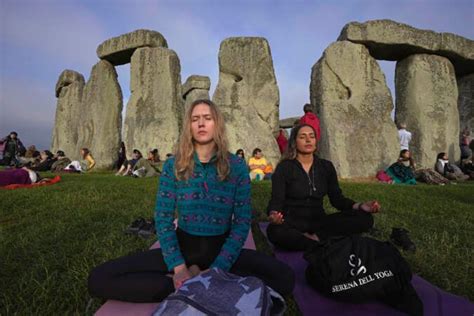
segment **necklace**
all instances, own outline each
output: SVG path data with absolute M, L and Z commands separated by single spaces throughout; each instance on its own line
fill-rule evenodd
M 310 172 L 307 173 L 305 172 L 308 178 L 309 185 L 310 187 L 309 193 L 311 196 L 312 190 L 313 192 L 317 191 L 315 184 L 315 180 L 314 182 L 315 177 L 314 173 L 314 169 L 312 166 L 310 169 Z M 310 173 L 311 171 L 312 173 L 312 178 L 311 180 Z

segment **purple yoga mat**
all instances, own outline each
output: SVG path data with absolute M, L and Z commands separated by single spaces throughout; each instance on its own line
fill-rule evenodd
M 303 315 L 348 316 L 377 316 L 382 315 L 386 316 L 405 315 L 405 314 L 381 303 L 376 302 L 360 304 L 353 304 L 337 301 L 324 296 L 308 285 L 305 280 L 305 271 L 307 264 L 303 257 L 303 252 L 299 251 L 292 252 L 279 249 L 272 247 L 276 258 L 289 265 L 295 271 L 296 279 L 296 283 L 293 295 Z M 424 315 L 429 316 L 474 316 L 474 305 L 466 299 L 446 292 L 428 282 L 417 275 L 413 275 L 412 284 L 423 303 L 424 307 Z M 262 232 L 266 238 L 266 229 L 269 223 L 260 223 L 259 225 Z
M 126 302 L 114 300 L 108 300 L 96 311 L 95 316 L 150 316 L 155 310 L 160 303 L 136 303 Z M 250 231 L 245 242 L 243 248 L 256 250 L 255 243 L 253 237 L 252 232 Z M 160 248 L 160 244 L 158 240 L 152 245 L 150 249 Z

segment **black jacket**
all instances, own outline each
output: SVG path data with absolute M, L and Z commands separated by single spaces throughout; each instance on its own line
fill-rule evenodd
M 295 159 L 282 161 L 277 167 L 272 177 L 272 192 L 271 199 L 267 208 L 267 212 L 274 210 L 279 211 L 283 211 L 285 221 L 291 223 L 298 222 L 313 221 L 325 215 L 325 211 L 323 207 L 324 196 L 328 196 L 332 206 L 341 211 L 352 209 L 354 201 L 343 196 L 342 192 L 339 186 L 336 171 L 331 162 L 314 156 L 314 160 L 309 173 L 306 173 L 299 161 Z

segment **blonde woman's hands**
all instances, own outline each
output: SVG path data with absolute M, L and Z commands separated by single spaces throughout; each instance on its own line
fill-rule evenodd
M 179 289 L 183 284 L 185 281 L 193 277 L 193 276 L 185 264 L 177 265 L 174 269 L 173 282 L 175 289 Z

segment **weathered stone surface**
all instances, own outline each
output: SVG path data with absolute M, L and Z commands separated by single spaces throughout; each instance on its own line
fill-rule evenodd
M 167 47 L 167 41 L 159 32 L 141 29 L 109 39 L 100 44 L 97 49 L 97 55 L 100 59 L 104 59 L 115 65 L 120 65 L 129 63 L 132 55 L 137 48 L 144 47 Z
M 265 38 L 249 37 L 226 38 L 221 44 L 219 55 L 219 81 L 212 99 L 221 109 L 225 118 L 228 137 L 231 151 L 235 152 L 238 148 L 243 148 L 248 156 L 255 147 L 262 148 L 264 156 L 274 164 L 279 160 L 280 154 L 276 141 L 273 136 L 273 132 L 277 131 L 279 127 L 279 92 L 274 72 L 272 59 L 269 45 Z
M 180 64 L 179 59 L 174 51 L 164 48 L 138 48 L 131 58 L 131 95 L 127 107 L 124 129 L 124 140 L 128 150 L 138 149 L 143 153 L 152 148 L 157 148 L 162 157 L 167 153 L 172 152 L 175 144 L 178 140 L 182 117 L 183 105 L 181 90 Z
M 75 159 L 79 158 L 78 156 L 80 148 L 88 147 L 96 161 L 96 169 L 111 169 L 118 158 L 118 152 L 120 145 L 121 137 L 123 98 L 121 90 L 117 78 L 117 74 L 112 64 L 104 60 L 102 60 L 93 66 L 91 73 L 84 90 L 84 94 L 82 100 L 81 112 L 79 120 L 78 140 Z
M 279 127 L 282 128 L 293 128 L 296 121 L 300 121 L 298 120 L 302 117 L 290 117 L 292 118 L 281 119 L 279 122 Z
M 396 127 L 390 116 L 393 106 L 391 95 L 386 83 L 385 77 L 378 64 L 370 55 L 365 46 L 345 41 L 332 43 L 324 52 L 323 55 L 313 67 L 311 77 L 310 92 L 311 104 L 318 104 L 318 114 L 321 124 L 321 132 L 323 136 L 320 141 L 318 155 L 333 162 L 340 177 L 345 178 L 354 178 L 375 176 L 376 172 L 388 166 L 398 158 L 399 150 L 398 136 Z
M 210 85 L 210 78 L 206 76 L 192 75 L 187 78 L 186 82 L 182 86 L 182 92 L 183 98 L 185 102 L 184 109 L 185 113 L 189 107 L 195 100 L 204 99 L 210 99 L 209 95 Z
M 66 87 L 73 83 L 78 82 L 82 82 L 84 85 L 84 79 L 83 75 L 73 70 L 64 70 L 60 75 L 57 82 L 55 90 L 57 99 L 60 95 L 62 87 Z
M 78 124 L 80 124 L 79 116 L 81 112 L 81 104 L 85 82 L 83 75 L 72 70 L 64 70 L 59 77 L 56 86 L 57 107 L 56 108 L 55 123 L 53 128 L 51 149 L 54 153 L 58 150 L 62 150 L 69 156 L 76 153 L 78 137 Z
M 186 82 L 182 85 L 182 93 L 184 98 L 189 92 L 190 92 L 195 89 L 205 90 L 209 91 L 211 83 L 210 82 L 210 78 L 206 76 L 192 75 L 187 78 Z
M 471 133 L 471 138 L 474 134 L 474 73 L 457 79 L 458 89 L 458 106 L 460 121 L 460 128 L 461 132 L 466 126 L 470 129 Z
M 433 31 L 417 29 L 408 25 L 389 20 L 375 20 L 362 23 L 352 22 L 345 25 L 338 39 L 339 40 L 347 40 L 366 45 L 369 49 L 371 55 L 377 59 L 390 60 L 402 60 L 410 55 L 426 53 L 440 55 L 448 58 L 454 65 L 457 75 L 460 76 L 474 72 L 474 41 L 461 36 L 450 33 L 438 33 Z
M 456 161 L 460 158 L 459 139 L 459 114 L 457 105 L 458 93 L 454 68 L 448 59 L 439 56 L 423 54 L 418 54 L 409 57 L 397 63 L 395 80 L 396 88 L 396 122 L 405 122 L 412 133 L 410 148 L 417 163 L 421 167 L 433 167 L 436 161 L 436 155 L 441 152 L 447 152 L 450 160 Z

